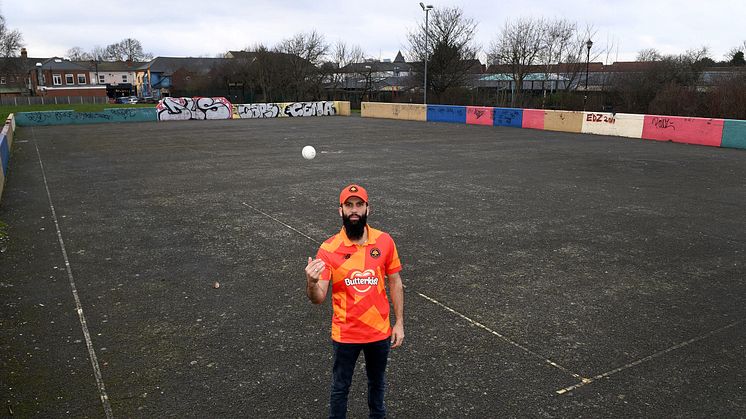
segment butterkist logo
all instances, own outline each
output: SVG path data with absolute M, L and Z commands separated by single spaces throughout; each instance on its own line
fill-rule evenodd
M 364 293 L 370 290 L 371 287 L 378 285 L 379 279 L 375 274 L 375 273 L 371 268 L 362 272 L 358 271 L 350 271 L 349 277 L 344 279 L 345 285 L 354 289 L 360 293 Z

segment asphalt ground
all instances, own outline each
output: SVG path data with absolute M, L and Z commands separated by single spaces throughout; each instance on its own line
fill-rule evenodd
M 0 375 L 4 417 L 105 417 L 109 406 L 113 417 L 202 417 L 321 418 L 327 415 L 331 362 L 330 303 L 314 307 L 304 295 L 303 266 L 321 242 L 340 228 L 336 199 L 342 186 L 356 181 L 369 189 L 371 204 L 370 224 L 391 233 L 398 244 L 405 287 L 405 344 L 390 354 L 387 397 L 390 418 L 533 417 L 746 417 L 746 151 L 647 141 L 508 128 L 341 117 L 256 120 L 200 121 L 24 128 L 17 130 L 12 164 L 0 210 L 9 235 L 0 254 Z M 361 358 L 351 393 L 350 418 L 366 417 L 365 378 Z M 313 161 L 301 159 L 301 148 L 310 143 L 319 153 Z

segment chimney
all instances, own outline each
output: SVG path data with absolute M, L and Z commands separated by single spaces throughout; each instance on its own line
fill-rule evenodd
M 26 59 L 27 57 L 27 52 L 26 48 L 21 48 L 20 55 L 21 53 L 21 58 Z

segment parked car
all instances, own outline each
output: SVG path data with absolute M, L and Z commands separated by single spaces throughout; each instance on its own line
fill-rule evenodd
M 135 96 L 124 96 L 116 99 L 116 103 L 121 104 L 137 104 L 139 99 Z
M 158 100 L 157 100 L 151 96 L 147 96 L 138 98 L 137 104 L 138 103 L 150 104 L 154 104 L 158 103 Z

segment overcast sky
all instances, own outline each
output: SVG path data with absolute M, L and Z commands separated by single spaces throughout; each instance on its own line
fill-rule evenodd
M 317 29 L 330 44 L 339 40 L 362 46 L 368 57 L 393 59 L 398 50 L 407 51 L 407 32 L 413 30 L 425 16 L 416 0 L 335 1 L 324 0 L 302 1 L 264 0 L 234 1 L 198 1 L 118 2 L 83 0 L 0 0 L 0 9 L 9 28 L 21 30 L 30 57 L 64 56 L 69 47 L 78 46 L 87 51 L 98 45 L 103 47 L 129 37 L 140 40 L 145 51 L 158 56 L 215 56 L 229 50 L 237 50 L 260 43 L 272 46 L 296 33 Z M 433 0 L 426 2 L 436 8 L 458 6 L 478 23 L 477 43 L 487 50 L 506 20 L 521 17 L 560 17 L 595 28 L 594 51 L 611 50 L 608 61 L 633 61 L 638 50 L 654 47 L 665 54 L 676 54 L 704 46 L 710 47 L 712 59 L 722 60 L 726 52 L 746 40 L 743 23 L 746 16 L 746 0 L 679 1 L 667 0 L 562 0 L 484 1 Z M 606 62 L 606 53 L 596 59 Z

